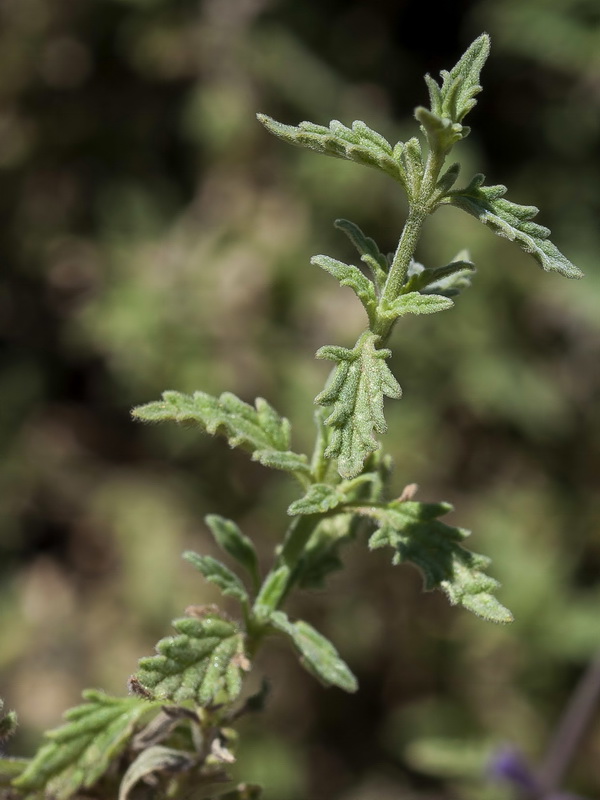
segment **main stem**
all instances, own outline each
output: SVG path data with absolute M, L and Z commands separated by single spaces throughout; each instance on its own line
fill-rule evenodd
M 409 213 L 393 258 L 385 285 L 379 303 L 380 310 L 390 305 L 399 295 L 405 282 L 409 267 L 419 241 L 424 223 L 427 218 L 436 209 L 435 192 L 437 182 L 446 157 L 446 153 L 436 149 L 431 149 L 428 155 L 420 188 L 416 198 L 410 200 Z M 380 318 L 373 332 L 379 334 L 384 342 L 391 331 L 393 323 Z

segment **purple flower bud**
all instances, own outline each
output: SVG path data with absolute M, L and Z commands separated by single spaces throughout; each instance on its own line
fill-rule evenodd
M 488 767 L 488 771 L 491 777 L 497 779 L 507 781 L 513 784 L 531 795 L 537 795 L 541 789 L 529 765 L 521 752 L 513 748 L 505 748 L 494 755 L 491 760 Z M 555 798 L 555 800 L 560 800 L 560 798 Z

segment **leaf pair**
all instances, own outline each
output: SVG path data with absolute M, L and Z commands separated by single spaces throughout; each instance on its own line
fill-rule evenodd
M 260 578 L 257 555 L 252 541 L 243 534 L 235 522 L 216 515 L 208 515 L 205 520 L 219 546 L 239 563 L 248 573 L 251 580 L 253 590 L 257 591 L 260 584 Z M 216 559 L 210 556 L 203 556 L 191 551 L 186 551 L 182 556 L 193 566 L 209 581 L 218 586 L 224 595 L 233 597 L 242 603 L 247 614 L 249 610 L 250 596 L 243 582 L 233 571 Z

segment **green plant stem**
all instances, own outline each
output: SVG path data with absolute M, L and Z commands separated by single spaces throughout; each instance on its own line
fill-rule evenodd
M 380 299 L 379 308 L 384 308 L 391 303 L 398 297 L 405 282 L 409 267 L 414 255 L 426 219 L 436 209 L 435 190 L 438 179 L 445 160 L 445 155 L 442 151 L 431 150 L 428 155 L 422 182 L 417 198 L 410 203 L 409 213 L 391 264 L 389 273 Z M 391 331 L 394 323 L 380 318 L 373 332 L 381 336 L 383 343 Z
M 292 576 L 310 538 L 316 527 L 323 518 L 323 515 L 317 514 L 299 516 L 291 524 L 286 535 L 278 561 L 278 566 L 284 565 L 288 567 Z

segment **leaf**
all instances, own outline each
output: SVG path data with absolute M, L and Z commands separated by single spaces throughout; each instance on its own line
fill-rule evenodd
M 476 104 L 475 96 L 482 90 L 479 81 L 481 71 L 489 54 L 490 40 L 488 34 L 482 34 L 470 46 L 451 71 L 442 70 L 440 74 L 443 80 L 441 86 L 429 75 L 425 76 L 430 98 L 430 110 L 420 107 L 415 110 L 415 116 L 424 128 L 431 146 L 446 151 L 450 149 L 454 143 L 467 136 L 470 131 L 468 127 L 461 124 L 465 116 Z
M 383 413 L 383 397 L 399 398 L 402 390 L 384 361 L 392 354 L 389 349 L 376 350 L 377 336 L 369 331 L 365 331 L 352 350 L 341 347 L 322 347 L 316 354 L 317 358 L 326 358 L 338 362 L 330 385 L 316 397 L 315 402 L 320 405 L 333 405 L 333 410 L 324 423 L 333 429 L 330 442 L 325 452 L 326 458 L 338 458 L 338 471 L 343 478 L 352 478 L 359 474 L 367 455 L 379 447 L 372 433 L 384 433 L 387 429 Z
M 198 423 L 208 434 L 224 433 L 231 447 L 241 447 L 251 452 L 253 459 L 272 467 L 298 473 L 302 476 L 310 474 L 306 456 L 290 452 L 290 426 L 288 420 L 282 417 L 262 398 L 256 398 L 254 407 L 242 401 L 233 394 L 226 392 L 217 398 L 202 392 L 187 395 L 174 391 L 163 392 L 162 400 L 134 408 L 132 414 L 134 418 L 148 422 L 155 422 L 167 420 L 179 422 L 192 421 Z
M 251 540 L 243 534 L 235 522 L 213 514 L 205 517 L 205 521 L 210 529 L 217 544 L 227 553 L 241 564 L 247 570 L 251 577 L 255 589 L 259 585 L 260 581 L 258 562 L 256 551 Z
M 304 121 L 295 126 L 284 125 L 263 114 L 257 114 L 258 120 L 272 133 L 283 140 L 294 145 L 308 148 L 327 155 L 350 160 L 363 165 L 377 168 L 404 184 L 404 176 L 401 168 L 393 156 L 393 149 L 389 142 L 380 134 L 372 130 L 363 121 L 353 121 L 351 129 L 334 119 L 327 127 Z
M 144 749 L 129 766 L 122 779 L 119 791 L 118 800 L 127 800 L 132 789 L 141 779 L 155 772 L 166 772 L 170 773 L 188 770 L 194 765 L 195 761 L 193 754 L 185 753 L 179 750 L 157 745 Z
M 545 271 L 556 271 L 569 278 L 580 278 L 584 274 L 564 256 L 549 240 L 550 230 L 531 221 L 539 212 L 535 206 L 518 205 L 503 198 L 507 190 L 504 185 L 483 186 L 485 175 L 477 174 L 466 188 L 449 192 L 447 196 L 451 204 L 465 211 L 491 227 L 495 233 L 516 242 L 524 251 L 531 254 Z
M 357 680 L 343 660 L 339 656 L 333 644 L 310 625 L 304 621 L 290 622 L 286 614 L 280 611 L 274 611 L 269 620 L 275 628 L 290 637 L 301 658 L 301 663 L 312 673 L 327 686 L 333 685 L 351 693 L 355 692 L 358 688 Z
M 468 255 L 468 251 L 461 251 L 449 265 L 436 268 L 425 268 L 420 264 L 414 261 L 411 262 L 408 273 L 408 280 L 403 288 L 404 292 L 419 290 L 423 294 L 437 294 L 446 297 L 453 297 L 471 285 L 472 276 L 476 270 Z
M 290 576 L 290 568 L 284 565 L 273 571 L 268 574 L 263 584 L 255 601 L 253 612 L 259 616 L 268 616 L 271 612 L 277 606 L 287 589 Z
M 356 224 L 344 219 L 337 219 L 334 224 L 336 228 L 343 231 L 348 237 L 360 254 L 362 261 L 370 268 L 375 282 L 375 286 L 381 289 L 385 283 L 386 278 L 389 270 L 389 263 L 386 257 L 379 249 L 375 241 L 371 238 L 366 236 Z
M 415 136 L 405 143 L 398 143 L 397 148 L 397 154 L 406 174 L 406 180 L 410 197 L 414 200 L 418 197 L 424 172 L 424 164 L 421 143 Z
M 247 603 L 249 599 L 248 594 L 243 584 L 240 580 L 232 571 L 215 559 L 209 556 L 202 556 L 192 551 L 187 551 L 183 553 L 183 558 L 193 565 L 206 579 L 219 587 L 224 595 L 234 597 L 243 603 Z
M 304 496 L 291 503 L 288 509 L 288 514 L 293 516 L 298 515 L 323 514 L 334 509 L 345 502 L 345 497 L 342 493 L 338 492 L 337 488 L 326 484 L 319 483 L 311 485 Z
M 343 263 L 327 256 L 319 255 L 311 258 L 311 263 L 320 267 L 338 279 L 342 286 L 349 286 L 355 293 L 363 305 L 371 323 L 374 324 L 376 319 L 377 298 L 374 284 L 355 266 Z
M 23 773 L 13 781 L 15 787 L 29 792 L 42 790 L 54 800 L 65 800 L 81 790 L 90 788 L 104 775 L 113 760 L 125 750 L 136 726 L 142 717 L 157 706 L 137 697 L 113 698 L 95 690 L 87 690 L 82 693 L 86 703 L 71 709 L 64 714 L 66 724 L 45 734 L 49 741 L 40 748 Z
M 490 594 L 499 586 L 497 581 L 482 572 L 491 563 L 488 558 L 471 552 L 462 547 L 461 542 L 470 535 L 468 531 L 448 525 L 437 519 L 453 509 L 448 503 L 428 504 L 412 501 L 394 501 L 383 507 L 366 507 L 359 511 L 375 520 L 380 528 L 370 537 L 369 546 L 371 550 L 390 545 L 395 551 L 392 563 L 397 564 L 410 561 L 422 571 L 426 590 L 439 589 L 444 591 L 452 604 L 460 604 L 484 619 L 504 623 L 512 621 L 512 614 Z
M 176 620 L 172 623 L 179 635 L 162 639 L 157 645 L 157 655 L 140 659 L 138 672 L 133 676 L 140 686 L 158 700 L 179 703 L 190 700 L 202 707 L 210 705 L 218 697 L 225 702 L 233 701 L 239 694 L 241 689 L 242 672 L 250 668 L 244 653 L 244 636 L 235 623 L 213 612 L 209 612 L 201 617 L 188 617 Z
M 431 314 L 451 308 L 454 304 L 452 300 L 442 295 L 430 294 L 423 294 L 419 292 L 410 292 L 400 295 L 385 308 L 380 314 L 382 318 L 393 320 L 408 314 Z
M 11 711 L 6 714 L 3 714 L 4 703 L 0 698 L 0 744 L 3 743 L 13 735 L 16 730 L 18 724 L 17 720 L 17 716 L 15 712 Z

